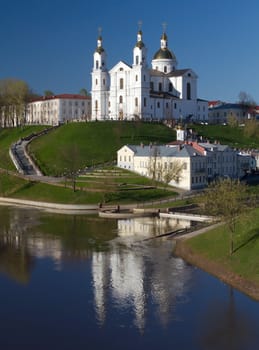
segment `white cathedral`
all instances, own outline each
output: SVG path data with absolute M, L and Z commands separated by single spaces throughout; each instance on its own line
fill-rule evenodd
M 106 53 L 104 49 L 101 36 L 98 37 L 97 43 L 97 47 L 94 53 L 94 63 L 92 73 L 92 87 L 91 91 L 92 97 L 92 120 L 161 120 L 182 121 L 186 120 L 199 122 L 206 122 L 208 118 L 208 102 L 197 98 L 197 74 L 191 69 L 178 69 L 176 56 L 168 47 L 168 42 L 166 32 L 162 34 L 159 50 L 155 53 L 151 63 L 151 68 L 149 67 L 147 59 L 147 50 L 142 37 L 142 32 L 140 29 L 137 34 L 137 41 L 133 51 L 133 64 L 130 65 L 120 60 L 112 69 L 108 70 L 106 59 Z

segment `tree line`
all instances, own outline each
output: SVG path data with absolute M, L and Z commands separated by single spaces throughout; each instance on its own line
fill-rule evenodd
M 34 92 L 26 82 L 22 80 L 16 79 L 0 79 L 0 128 L 20 126 L 26 124 L 26 112 L 27 104 L 31 101 L 40 97 L 40 95 Z M 50 90 L 44 90 L 44 96 L 56 95 Z M 84 95 L 89 95 L 86 89 L 82 88 L 79 92 L 79 94 Z
M 25 117 L 26 107 L 27 103 L 31 100 L 37 95 L 32 92 L 29 86 L 26 82 L 22 80 L 12 79 L 4 79 L 0 81 L 0 126 L 3 127 L 23 125 L 25 121 Z

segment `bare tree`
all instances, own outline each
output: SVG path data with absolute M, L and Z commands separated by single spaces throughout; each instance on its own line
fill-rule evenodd
M 164 182 L 168 185 L 173 180 L 177 182 L 179 181 L 182 175 L 182 172 L 184 165 L 182 162 L 176 159 L 167 160 L 167 161 L 161 157 L 160 153 L 159 148 L 158 146 L 153 146 L 149 160 L 148 167 L 148 173 L 152 180 L 155 181 L 155 180 Z
M 78 147 L 76 143 L 71 146 L 67 146 L 62 149 L 61 156 L 63 158 L 64 162 L 66 165 L 66 169 L 64 169 L 65 177 L 67 177 L 71 179 L 72 180 L 73 188 L 74 193 L 76 190 L 76 181 L 79 169 L 80 169 L 81 163 L 80 152 Z
M 158 146 L 156 146 L 150 145 L 150 155 L 148 165 L 148 174 L 154 183 L 156 179 L 157 181 L 159 177 L 158 167 L 159 169 L 158 157 L 160 156 Z
M 256 102 L 254 100 L 251 95 L 250 95 L 244 91 L 240 91 L 239 95 L 238 96 L 238 103 L 246 107 L 256 106 Z
M 162 165 L 161 174 L 162 172 L 162 178 L 164 182 L 168 185 L 171 181 L 179 182 L 182 176 L 182 172 L 184 168 L 184 162 L 183 164 L 180 160 L 174 159 L 176 160 L 173 160 L 168 163 L 164 162 Z

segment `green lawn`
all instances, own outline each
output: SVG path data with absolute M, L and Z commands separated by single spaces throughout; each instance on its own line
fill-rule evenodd
M 126 144 L 135 144 L 155 142 L 160 143 L 165 143 L 175 140 L 175 131 L 161 124 L 146 123 L 138 122 L 104 122 L 72 123 L 64 125 L 45 136 L 33 141 L 30 146 L 30 151 L 45 174 L 58 174 L 63 173 L 65 168 L 72 166 L 71 158 L 78 164 L 77 168 L 83 168 L 98 164 L 113 162 L 117 157 L 116 153 L 119 148 Z
M 259 140 L 254 137 L 249 137 L 245 136 L 243 127 L 231 127 L 227 125 L 223 126 L 224 125 L 201 125 L 195 124 L 190 126 L 190 127 L 200 135 L 206 138 L 212 142 L 218 141 L 222 144 L 226 144 L 232 147 L 237 148 L 259 148 Z
M 229 233 L 227 227 L 224 225 L 216 229 L 208 231 L 207 233 L 189 239 L 185 242 L 192 250 L 209 259 L 210 260 L 217 262 L 230 268 L 232 271 L 241 276 L 259 283 L 259 207 L 250 212 L 249 217 L 242 218 L 238 224 L 234 240 L 234 246 L 235 252 L 231 257 L 229 254 Z

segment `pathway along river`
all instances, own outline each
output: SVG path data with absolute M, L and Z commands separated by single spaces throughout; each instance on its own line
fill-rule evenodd
M 52 214 L 38 210 L 0 207 L 0 298 L 1 302 L 0 331 L 0 349 L 54 350 L 109 349 L 115 350 L 140 349 L 168 349 L 195 350 L 202 349 L 239 350 L 259 349 L 259 304 L 202 271 L 187 264 L 182 260 L 173 256 L 173 241 L 166 238 L 146 239 L 174 228 L 175 223 L 155 218 L 140 218 L 124 220 L 106 220 L 94 215 L 71 216 Z

